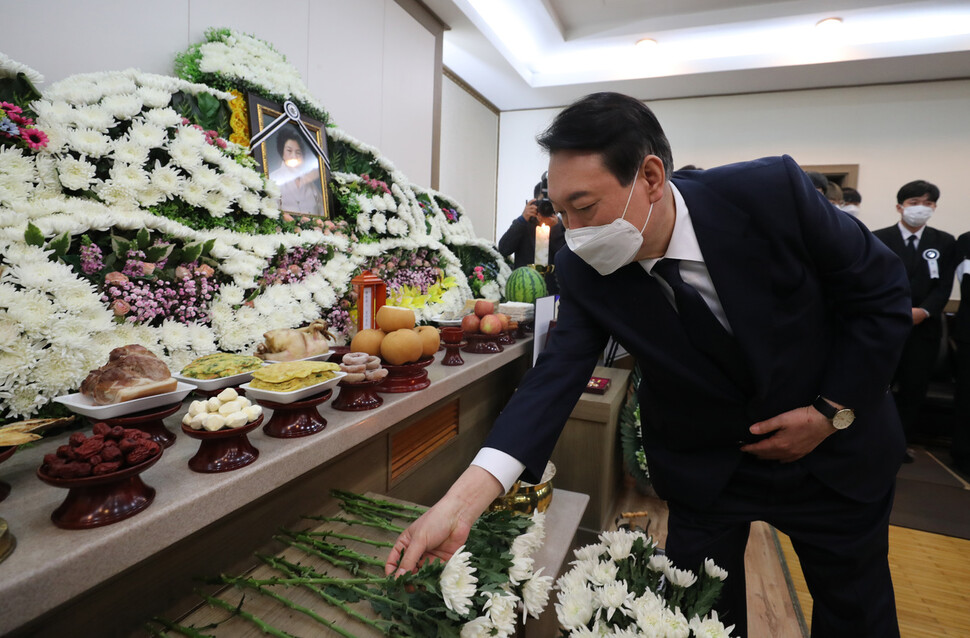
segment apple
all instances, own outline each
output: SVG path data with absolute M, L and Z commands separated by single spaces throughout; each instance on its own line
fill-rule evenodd
M 502 332 L 507 332 L 509 329 L 509 323 L 510 319 L 508 315 L 503 313 L 495 313 L 495 315 L 501 320 L 502 324 Z
M 495 307 L 493 302 L 485 300 L 477 300 L 474 309 L 474 313 L 479 319 L 494 312 Z
M 479 317 L 473 314 L 471 314 L 463 317 L 461 324 L 462 332 L 469 333 L 478 333 L 480 329 L 480 321 Z
M 488 314 L 481 318 L 480 323 L 480 331 L 485 334 L 492 335 L 499 334 L 502 330 L 502 321 L 496 314 Z

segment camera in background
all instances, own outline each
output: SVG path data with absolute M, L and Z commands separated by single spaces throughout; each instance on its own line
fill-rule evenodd
M 556 214 L 552 203 L 548 196 L 548 186 L 547 173 L 543 173 L 541 180 L 536 186 L 534 191 L 536 208 L 540 217 L 554 217 Z M 535 219 L 530 221 L 535 225 L 539 224 L 539 220 Z

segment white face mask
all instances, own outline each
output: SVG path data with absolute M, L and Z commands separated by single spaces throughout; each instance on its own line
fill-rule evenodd
M 844 204 L 841 206 L 841 210 L 853 216 L 858 216 L 860 209 L 857 205 L 853 204 Z
M 920 227 L 926 224 L 934 212 L 934 208 L 924 205 L 917 205 L 913 206 L 907 206 L 903 208 L 902 214 L 902 218 L 905 223 L 912 227 Z
M 620 218 L 616 219 L 608 225 L 592 226 L 565 231 L 565 241 L 572 251 L 601 275 L 605 276 L 632 262 L 642 244 L 643 239 L 642 234 L 649 222 L 654 203 L 651 202 L 646 221 L 639 232 L 625 217 L 636 182 L 635 178 L 626 204 Z

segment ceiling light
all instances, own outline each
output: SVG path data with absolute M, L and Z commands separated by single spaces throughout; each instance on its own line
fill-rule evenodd
M 830 17 L 821 20 L 815 24 L 816 28 L 822 29 L 827 31 L 836 29 L 842 26 L 842 19 L 838 17 Z
M 642 38 L 635 43 L 638 48 L 647 49 L 652 48 L 658 44 L 656 40 L 649 38 Z

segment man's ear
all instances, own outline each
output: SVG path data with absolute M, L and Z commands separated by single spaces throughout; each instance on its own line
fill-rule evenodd
M 640 173 L 637 177 L 642 177 L 648 182 L 648 193 L 651 201 L 657 201 L 662 195 L 666 180 L 666 175 L 662 160 L 655 155 L 650 154 L 645 157 L 640 167 Z

